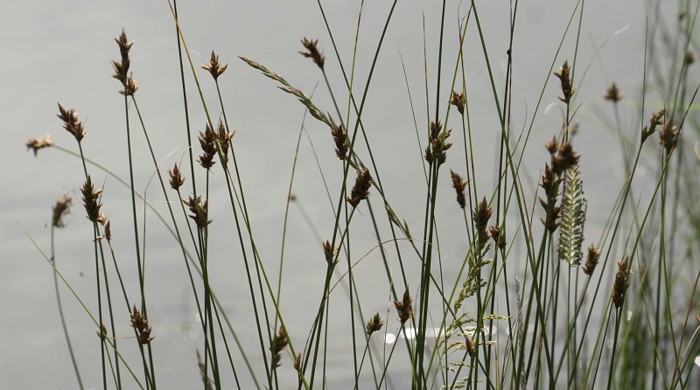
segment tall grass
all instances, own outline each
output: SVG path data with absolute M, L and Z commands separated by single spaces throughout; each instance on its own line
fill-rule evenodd
M 611 108 L 600 115 L 620 137 L 624 176 L 620 183 L 612 176 L 604 178 L 604 189 L 588 190 L 584 160 L 607 158 L 577 145 L 580 113 L 589 103 L 578 100 L 590 60 L 579 53 L 586 9 L 584 0 L 573 3 L 554 54 L 540 63 L 544 80 L 527 117 L 519 115 L 522 98 L 512 84 L 517 74 L 519 35 L 519 1 L 510 2 L 507 52 L 494 55 L 481 11 L 489 4 L 474 1 L 463 4 L 456 24 L 443 0 L 438 20 L 425 20 L 440 31 L 432 43 L 424 31 L 423 96 L 417 99 L 404 62 L 400 63 L 407 85 L 386 108 L 408 99 L 425 181 L 407 184 L 381 166 L 395 153 L 416 153 L 389 149 L 374 140 L 379 129 L 367 118 L 378 64 L 388 50 L 386 39 L 400 2 L 391 1 L 372 51 L 361 47 L 364 1 L 359 2 L 353 51 L 343 52 L 321 1 L 317 2 L 327 36 L 302 40 L 298 51 L 318 73 L 319 84 L 314 91 L 302 91 L 276 70 L 243 55 L 249 74 L 232 76 L 214 51 L 206 65 L 195 65 L 175 1 L 170 5 L 178 45 L 187 145 L 183 160 L 165 169 L 159 155 L 169 148 L 169 139 L 152 139 L 138 100 L 138 59 L 130 57 L 131 42 L 124 31 L 115 39 L 119 53 L 112 76 L 121 84 L 129 179 L 117 179 L 129 189 L 131 226 L 114 234 L 132 233 L 133 254 L 118 253 L 112 245 L 112 227 L 95 178 L 115 175 L 87 157 L 102 151 L 84 151 L 85 124 L 76 111 L 59 105 L 59 120 L 77 143 L 77 152 L 50 139 L 31 139 L 26 145 L 36 151 L 48 146 L 81 159 L 85 179 L 81 192 L 86 213 L 93 226 L 94 251 L 96 308 L 84 307 L 98 334 L 102 388 L 171 388 L 173 379 L 159 377 L 157 367 L 177 357 L 159 351 L 158 329 L 149 323 L 149 292 L 159 288 L 159 279 L 149 273 L 148 215 L 154 215 L 167 228 L 187 275 L 203 339 L 191 364 L 199 369 L 203 388 L 336 388 L 349 383 L 356 388 L 693 388 L 699 382 L 693 363 L 700 352 L 695 298 L 700 272 L 696 264 L 700 227 L 696 202 L 698 153 L 690 140 L 697 136 L 697 114 L 693 109 L 698 89 L 692 54 L 698 43 L 694 29 L 699 5 L 678 1 L 682 18 L 673 26 L 654 16 L 662 2 L 648 2 L 644 67 L 637 107 L 620 105 L 627 97 L 612 83 L 604 95 Z M 256 236 L 256 215 L 245 173 L 246 163 L 236 154 L 236 135 L 219 79 L 260 75 L 299 101 L 306 114 L 295 145 L 283 151 L 260 148 L 264 152 L 290 155 L 289 179 L 278 260 Z M 304 248 L 309 268 L 321 269 L 322 278 L 303 280 L 315 293 L 315 306 L 288 309 L 295 298 L 292 282 L 285 278 L 289 268 L 290 210 L 298 210 L 318 240 Z M 224 258 L 239 262 L 246 293 L 250 314 L 233 316 L 222 303 L 216 262 Z M 296 193 L 301 159 L 316 161 L 316 176 L 331 207 L 314 205 L 329 218 L 316 222 Z M 472 118 L 485 108 L 471 102 L 476 94 L 490 94 L 491 126 L 499 133 L 493 167 L 474 157 L 487 146 Z M 158 205 L 135 185 L 135 153 L 146 152 L 159 187 Z M 543 148 L 532 144 L 545 105 L 552 101 L 562 112 L 560 125 Z M 84 384 L 61 306 L 59 283 L 73 292 L 52 252 L 48 262 L 52 264 L 61 319 L 79 387 Z M 600 207 L 586 195 L 598 191 L 615 200 L 605 223 L 586 224 L 588 207 Z M 384 296 L 374 296 L 361 267 L 370 257 L 381 263 Z M 480 55 L 490 91 L 473 91 L 467 57 Z M 320 148 L 306 132 L 307 120 L 327 130 L 326 143 Z M 52 227 L 62 227 L 62 211 L 72 201 L 64 196 L 54 208 Z M 203 129 L 194 140 L 190 108 L 201 108 Z M 420 211 L 422 223 L 408 223 L 400 203 Z M 216 253 L 210 238 L 227 236 L 227 254 Z M 337 339 L 344 339 L 341 364 L 334 366 Z M 136 262 L 136 276 L 122 273 L 123 261 Z M 654 172 L 652 179 L 638 177 L 641 165 Z M 356 63 L 364 55 L 369 67 L 364 74 Z M 543 166 L 530 171 L 528 160 L 546 161 Z M 190 101 L 186 90 L 196 88 L 199 100 Z M 299 316 L 309 323 L 309 328 L 295 329 Z M 240 331 L 254 334 L 255 340 L 241 340 Z M 214 196 L 214 188 L 224 188 L 224 199 Z M 217 93 L 214 102 L 204 98 L 211 89 Z M 308 155 L 299 153 L 306 141 L 311 148 Z M 137 131 L 146 143 L 133 142 Z M 504 61 L 505 68 L 496 70 L 495 61 Z M 466 50 L 468 39 L 479 44 Z

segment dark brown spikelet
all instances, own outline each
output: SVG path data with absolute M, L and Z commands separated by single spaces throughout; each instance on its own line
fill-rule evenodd
M 84 138 L 85 134 L 83 123 L 80 121 L 76 112 L 74 109 L 65 109 L 60 103 L 58 104 L 59 110 L 59 114 L 57 115 L 63 123 L 64 129 L 74 136 L 74 137 L 79 143 Z
M 488 230 L 488 222 L 492 214 L 492 208 L 488 206 L 485 196 L 482 201 L 476 206 L 472 215 L 473 221 L 477 234 L 479 244 L 483 247 L 488 241 L 490 237 Z
M 65 226 L 63 219 L 70 211 L 72 204 L 72 198 L 64 194 L 63 194 L 52 208 L 52 226 L 57 228 L 61 228 Z
M 170 187 L 177 191 L 184 184 L 185 180 L 185 178 L 178 166 L 175 162 L 173 169 L 168 171 L 170 178 Z
M 196 351 L 197 363 L 199 370 L 201 379 L 204 385 L 205 390 L 209 390 L 213 389 L 214 381 L 207 375 L 207 367 L 201 358 L 199 351 Z
M 366 168 L 359 172 L 354 185 L 351 191 L 351 195 L 345 199 L 354 207 L 356 207 L 363 200 L 368 198 L 369 194 L 369 189 L 371 185 L 371 177 L 369 172 Z
M 687 67 L 695 62 L 695 58 L 693 52 L 689 51 L 687 51 L 684 57 L 684 63 Z
M 318 40 L 313 40 L 305 38 L 301 41 L 306 51 L 300 51 L 299 53 L 303 55 L 304 57 L 311 58 L 316 65 L 321 69 L 324 70 L 325 57 L 321 53 L 318 48 Z
M 49 147 L 53 146 L 54 142 L 49 134 L 42 138 L 29 138 L 25 144 L 28 149 L 32 149 L 35 157 L 37 156 L 38 150 Z
M 561 181 L 561 180 L 549 166 L 548 164 L 545 164 L 545 169 L 542 175 L 540 185 L 545 190 L 546 199 L 540 198 L 540 205 L 544 208 L 546 217 L 540 220 L 547 230 L 551 232 L 555 231 L 559 225 L 559 220 L 560 208 L 557 204 L 558 191 Z
M 618 265 L 618 271 L 615 278 L 612 294 L 612 300 L 616 308 L 620 308 L 624 302 L 626 291 L 630 284 L 628 280 L 629 270 L 628 272 L 629 262 L 629 258 L 624 258 Z
M 437 162 L 438 166 L 442 164 L 446 161 L 446 152 L 453 144 L 446 142 L 447 138 L 451 135 L 451 130 L 442 130 L 442 126 L 439 121 L 430 123 L 429 141 L 425 151 L 425 160 L 429 163 Z
M 151 334 L 152 329 L 149 326 L 148 320 L 146 316 L 137 310 L 136 306 L 134 306 L 131 315 L 131 325 L 135 330 L 137 335 L 137 339 L 140 344 L 144 345 L 149 343 L 155 338 Z
M 99 202 L 99 198 L 102 190 L 95 190 L 90 178 L 92 177 L 88 176 L 84 185 L 81 190 L 83 203 L 87 213 L 87 218 L 91 221 L 95 223 L 99 222 L 103 218 L 100 213 L 101 203 Z
M 103 222 L 104 232 L 104 236 L 107 240 L 108 242 L 111 241 L 112 236 L 111 233 L 111 223 L 109 220 L 105 220 L 104 224 Z
M 199 164 L 204 168 L 208 170 L 212 167 L 215 163 L 214 159 L 217 153 L 216 146 L 216 135 L 212 128 L 207 124 L 204 132 L 200 132 L 199 139 L 200 145 L 203 151 L 198 160 Z
M 601 254 L 600 250 L 596 248 L 592 243 L 588 248 L 588 252 L 587 256 L 586 261 L 583 267 L 583 272 L 588 275 L 591 276 L 599 261 L 600 254 Z
M 196 225 L 199 229 L 203 229 L 207 227 L 211 222 L 211 220 L 208 220 L 208 206 L 206 201 L 202 203 L 201 196 L 191 196 L 186 200 L 183 199 L 183 203 L 188 207 L 191 213 L 189 217 L 195 221 Z
M 219 121 L 218 128 L 215 134 L 221 153 L 221 157 L 222 165 L 227 168 L 228 158 L 228 153 L 231 140 L 235 134 L 235 132 L 229 132 L 226 128 L 222 121 Z
M 489 230 L 492 238 L 498 248 L 503 249 L 506 247 L 507 243 L 505 238 L 505 234 L 503 234 L 503 230 L 498 226 L 494 225 L 495 226 L 491 226 Z
M 641 137 L 641 142 L 644 143 L 648 137 L 652 135 L 657 129 L 659 125 L 663 124 L 662 120 L 665 114 L 665 109 L 663 109 L 653 114 L 650 120 L 650 126 L 642 128 Z
M 347 132 L 342 124 L 338 126 L 336 126 L 332 129 L 331 133 L 333 137 L 336 148 L 335 151 L 337 156 L 340 160 L 344 160 L 346 156 L 347 152 Z
M 604 94 L 604 99 L 612 102 L 613 103 L 618 103 L 621 99 L 622 101 L 623 96 L 615 83 L 612 83 L 607 89 L 605 95 Z
M 219 63 L 219 56 L 212 50 L 209 64 L 202 65 L 201 68 L 209 72 L 215 81 L 219 79 L 217 78 L 227 70 L 228 64 L 223 64 L 223 65 Z
M 573 148 L 570 143 L 564 143 L 559 149 L 557 154 L 552 156 L 551 163 L 552 161 L 552 169 L 557 175 L 561 175 L 564 171 L 577 164 L 580 157 L 578 153 L 574 152 Z
M 452 91 L 451 100 L 450 99 L 450 104 L 456 107 L 460 115 L 464 115 L 464 110 L 466 102 L 466 101 L 465 97 L 463 93 L 457 93 L 456 91 Z
M 287 335 L 284 328 L 280 327 L 279 331 L 277 333 L 273 338 L 270 346 L 271 356 L 271 365 L 273 369 L 279 367 L 281 364 L 281 354 L 284 349 L 288 344 L 288 340 Z
M 453 188 L 455 189 L 457 202 L 462 209 L 466 208 L 465 192 L 465 188 L 468 182 L 465 180 L 458 174 L 452 170 L 450 170 Z
M 96 331 L 97 336 L 103 341 L 105 341 L 108 337 L 108 333 L 107 329 L 104 324 L 101 324 L 100 329 L 97 333 Z
M 327 239 L 323 244 L 324 254 L 326 260 L 328 264 L 333 263 L 336 252 L 332 245 L 331 244 Z
M 575 90 L 572 85 L 571 74 L 571 69 L 566 60 L 559 71 L 553 74 L 560 80 L 562 92 L 563 96 L 560 96 L 559 99 L 564 102 L 568 105 L 570 103 L 572 95 L 574 94 Z
M 120 51 L 120 61 L 112 61 L 114 72 L 112 77 L 118 80 L 124 88 L 118 92 L 126 96 L 132 96 L 138 89 L 138 85 L 134 80 L 131 72 L 129 72 L 130 66 L 130 50 L 134 42 L 129 42 L 123 28 L 121 34 L 115 39 Z
M 396 308 L 398 313 L 399 319 L 402 325 L 407 321 L 413 317 L 412 303 L 412 299 L 407 288 L 403 295 L 402 301 L 394 301 L 395 308 Z
M 366 332 L 368 336 L 370 336 L 375 332 L 381 330 L 381 329 L 383 325 L 383 321 L 379 314 L 380 313 L 375 313 L 370 319 L 367 323 L 366 328 Z
M 470 336 L 465 334 L 465 348 L 467 352 L 468 352 L 470 356 L 475 356 L 476 354 L 476 349 L 472 340 Z
M 670 154 L 672 150 L 676 147 L 677 142 L 680 131 L 678 127 L 674 125 L 670 122 L 665 123 L 659 133 L 659 144 L 663 146 L 666 152 L 666 154 Z

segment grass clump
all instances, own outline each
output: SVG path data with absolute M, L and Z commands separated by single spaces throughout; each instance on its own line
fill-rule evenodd
M 50 137 L 30 139 L 25 145 L 34 152 L 50 147 L 79 157 L 86 177 L 80 193 L 92 233 L 97 308 L 84 307 L 99 337 L 102 388 L 156 388 L 158 360 L 171 358 L 160 352 L 158 327 L 151 322 L 149 292 L 160 287 L 149 271 L 146 217 L 152 213 L 166 226 L 186 272 L 202 339 L 191 359 L 205 389 L 238 388 L 332 388 L 349 384 L 357 388 L 531 388 L 694 387 L 700 379 L 692 364 L 700 349 L 693 313 L 700 270 L 691 260 L 697 253 L 700 221 L 685 197 L 683 185 L 696 185 L 697 161 L 682 153 L 690 144 L 683 138 L 698 126 L 692 109 L 698 88 L 687 70 L 692 63 L 686 55 L 672 63 L 682 69 L 665 80 L 660 64 L 650 55 L 641 81 L 640 108 L 630 110 L 649 123 L 634 127 L 633 148 L 623 150 L 624 175 L 621 183 L 606 177 L 604 196 L 615 200 L 605 222 L 587 223 L 588 206 L 600 208 L 597 201 L 583 196 L 588 161 L 601 157 L 581 143 L 578 130 L 586 102 L 577 101 L 586 86 L 579 46 L 585 2 L 576 3 L 552 61 L 540 64 L 547 75 L 530 117 L 520 117 L 515 82 L 517 1 L 508 17 L 510 27 L 504 72 L 498 75 L 492 64 L 496 59 L 485 36 L 481 2 L 470 2 L 457 21 L 456 48 L 449 45 L 444 1 L 435 43 L 424 42 L 424 113 L 416 106 L 404 66 L 408 100 L 413 117 L 423 181 L 404 180 L 382 164 L 404 151 L 381 146 L 368 97 L 398 1 L 392 2 L 361 86 L 358 80 L 362 7 L 358 15 L 356 37 L 347 63 L 320 1 L 318 5 L 327 27 L 326 39 L 302 38 L 299 54 L 315 64 L 326 99 L 296 87 L 275 71 L 246 56 L 239 59 L 299 101 L 303 110 L 331 133 L 317 151 L 309 134 L 310 154 L 299 153 L 307 124 L 302 125 L 295 149 L 286 151 L 292 160 L 278 259 L 272 258 L 253 225 L 261 210 L 251 207 L 257 195 L 244 180 L 246 161 L 241 161 L 219 82 L 232 74 L 213 50 L 208 63 L 195 68 L 174 3 L 171 7 L 180 53 L 182 83 L 186 114 L 193 103 L 185 92 L 191 76 L 200 99 L 202 130 L 196 144 L 186 115 L 187 153 L 165 173 L 154 147 L 167 147 L 168 138 L 151 144 L 147 122 L 139 108 L 129 41 L 123 29 L 116 39 L 120 57 L 111 64 L 123 98 L 129 180 L 119 179 L 129 189 L 132 242 L 136 275 L 125 275 L 112 242 L 112 226 L 104 212 L 110 205 L 103 197 L 108 188 L 97 188 L 92 178 L 111 174 L 84 155 L 82 142 L 87 133 L 76 111 L 58 105 L 62 126 L 77 141 L 78 153 L 59 145 Z M 313 305 L 298 308 L 286 273 L 290 207 L 300 212 L 317 242 L 302 246 L 314 272 L 304 282 L 313 293 Z M 478 158 L 486 142 L 472 121 L 479 113 L 465 49 L 468 38 L 479 44 L 491 92 L 492 117 L 486 122 L 497 131 L 494 167 L 490 168 Z M 329 203 L 323 218 L 310 218 L 295 192 L 299 159 L 316 161 L 318 177 Z M 247 296 L 234 298 L 250 306 L 245 316 L 228 314 L 219 283 L 220 261 L 234 258 Z M 163 207 L 153 206 L 135 184 L 136 147 L 150 156 Z M 559 129 L 542 151 L 530 152 L 543 102 L 548 101 L 562 112 Z M 51 258 L 62 324 L 80 388 L 83 383 L 61 306 L 58 270 L 52 250 Z M 602 97 L 614 107 L 613 131 L 626 132 L 620 121 L 622 93 L 613 82 Z M 371 276 L 361 270 L 370 257 L 377 262 L 385 295 L 369 294 Z M 72 200 L 64 195 L 54 208 L 52 227 L 60 227 Z M 688 17 L 676 40 L 692 48 L 694 20 Z M 205 100 L 202 70 L 212 79 L 218 102 Z M 333 366 L 333 337 L 344 340 L 342 363 Z M 661 104 L 652 101 L 649 85 L 672 90 Z M 651 165 L 656 176 L 647 180 L 637 177 L 640 164 Z M 655 29 L 668 26 L 648 25 L 647 52 L 655 48 Z M 676 286 L 685 275 L 696 275 L 689 293 Z M 428 71 L 427 46 L 437 52 L 437 69 Z M 138 146 L 132 140 L 135 120 L 147 143 Z M 221 254 L 214 242 L 224 235 L 230 248 Z M 326 58 L 320 47 L 328 41 L 335 58 Z M 540 171 L 528 171 L 531 158 L 545 165 Z M 600 238 L 590 244 L 584 256 L 585 236 Z M 646 141 L 658 132 L 657 150 Z M 564 44 L 572 32 L 576 28 L 572 49 Z M 558 91 L 550 94 L 548 83 L 558 81 Z M 346 373 L 343 385 L 331 372 Z M 254 334 L 250 340 L 241 340 L 240 331 Z M 122 324 L 130 324 L 132 335 L 125 335 Z M 514 123 L 525 123 L 519 133 Z

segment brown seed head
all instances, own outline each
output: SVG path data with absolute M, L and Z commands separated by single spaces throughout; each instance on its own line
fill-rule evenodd
M 618 265 L 618 271 L 615 278 L 612 294 L 612 300 L 616 308 L 620 308 L 623 304 L 626 291 L 629 286 L 628 276 L 629 274 L 628 270 L 629 262 L 628 258 L 624 258 Z
M 588 275 L 591 276 L 593 272 L 599 261 L 599 258 L 601 253 L 600 249 L 597 249 L 592 243 L 588 249 L 587 258 L 583 268 L 583 272 Z
M 347 146 L 347 132 L 342 124 L 334 127 L 331 131 L 334 141 L 336 147 L 335 151 L 337 156 L 340 160 L 344 160 L 348 151 Z
M 74 109 L 66 109 L 59 103 L 58 105 L 59 109 L 59 113 L 57 116 L 62 120 L 64 129 L 74 136 L 74 137 L 79 143 L 84 138 L 85 134 L 83 123 L 78 119 L 78 116 Z
M 114 70 L 113 78 L 117 79 L 122 84 L 123 89 L 118 92 L 126 96 L 132 96 L 138 89 L 138 85 L 134 80 L 132 75 L 129 71 L 130 67 L 130 50 L 134 42 L 129 42 L 123 28 L 119 37 L 115 39 L 120 51 L 120 61 L 112 61 L 112 65 Z
M 641 137 L 642 143 L 644 143 L 648 137 L 652 135 L 656 131 L 658 126 L 663 124 L 662 120 L 665 114 L 665 109 L 663 109 L 653 114 L 650 120 L 650 126 L 642 128 Z
M 219 63 L 219 56 L 212 50 L 209 64 L 204 65 L 200 66 L 211 74 L 215 81 L 219 79 L 217 78 L 227 70 L 228 64 L 223 64 L 223 65 Z
M 559 97 L 560 100 L 564 102 L 568 105 L 575 90 L 572 85 L 571 74 L 571 69 L 568 64 L 567 60 L 561 67 L 559 72 L 555 72 L 554 75 L 560 80 L 563 96 Z
M 57 228 L 61 228 L 65 226 L 63 221 L 63 217 L 70 213 L 70 211 L 72 204 L 72 198 L 64 194 L 63 194 L 52 208 L 52 226 Z
M 366 327 L 366 332 L 368 336 L 370 336 L 375 332 L 381 330 L 381 329 L 383 325 L 383 321 L 379 314 L 380 313 L 375 313 L 368 321 Z
M 84 185 L 81 190 L 83 197 L 82 196 L 83 203 L 87 213 L 87 218 L 91 221 L 95 223 L 99 222 L 103 218 L 100 212 L 101 204 L 99 198 L 102 190 L 95 190 L 90 178 L 92 177 L 88 176 Z
M 277 333 L 273 338 L 271 342 L 270 348 L 272 359 L 271 364 L 273 368 L 279 367 L 281 363 L 281 354 L 284 349 L 288 344 L 288 339 L 285 330 L 281 327 Z
M 371 185 L 371 177 L 369 172 L 366 168 L 359 172 L 354 185 L 351 191 L 351 195 L 345 199 L 351 204 L 353 208 L 357 206 L 361 201 L 368 198 L 369 194 L 369 189 Z
M 442 130 L 442 126 L 440 122 L 430 122 L 429 141 L 425 151 L 425 158 L 427 162 L 431 163 L 435 160 L 440 165 L 446 161 L 446 152 L 453 144 L 446 142 L 447 138 L 451 135 L 451 130 Z
M 100 329 L 96 334 L 97 334 L 99 338 L 103 341 L 107 339 L 108 337 L 108 333 L 107 329 L 104 324 L 101 324 Z
M 604 94 L 604 99 L 610 101 L 614 103 L 618 103 L 623 97 L 615 83 L 613 83 L 607 88 L 605 96 Z
M 675 147 L 677 143 L 678 136 L 681 130 L 670 122 L 666 122 L 659 133 L 659 142 L 664 148 L 667 154 L 670 154 Z
M 186 200 L 183 199 L 183 203 L 187 206 L 192 214 L 188 216 L 195 221 L 196 225 L 199 229 L 205 229 L 212 221 L 208 219 L 208 208 L 207 201 L 202 203 L 201 196 L 191 196 Z
M 398 313 L 399 319 L 402 325 L 407 321 L 413 317 L 412 303 L 412 299 L 410 296 L 408 288 L 407 288 L 403 295 L 402 301 L 393 301 Z
M 552 167 L 553 171 L 558 175 L 561 175 L 564 171 L 577 164 L 580 157 L 580 155 L 574 151 L 570 143 L 565 143 L 560 147 L 556 156 L 553 155 L 551 159 Z
M 465 188 L 468 182 L 465 180 L 458 174 L 452 170 L 450 170 L 453 188 L 455 189 L 457 198 L 457 202 L 462 209 L 466 208 L 465 192 Z
M 484 246 L 488 241 L 489 237 L 488 226 L 488 222 L 492 214 L 492 208 L 488 204 L 484 196 L 482 201 L 476 206 L 472 215 L 474 225 L 477 232 L 478 239 L 479 245 Z
M 551 140 L 546 143 L 545 142 L 545 147 L 551 155 L 553 155 L 557 152 L 559 148 L 559 144 L 555 136 Z
M 27 149 L 32 149 L 36 158 L 38 150 L 43 148 L 50 147 L 54 145 L 54 143 L 49 133 L 45 137 L 41 138 L 31 138 L 27 140 L 26 145 Z
M 684 63 L 687 67 L 695 62 L 694 54 L 691 51 L 687 51 L 684 57 Z
M 146 316 L 137 310 L 136 306 L 134 306 L 131 315 L 131 325 L 135 330 L 137 335 L 137 339 L 139 343 L 143 345 L 148 344 L 152 341 L 154 337 L 150 335 L 152 330 L 149 326 L 148 320 Z
M 464 110 L 466 102 L 466 101 L 465 97 L 463 93 L 457 93 L 456 91 L 452 91 L 451 100 L 450 99 L 450 104 L 456 107 L 458 111 L 461 115 L 464 115 Z
M 228 153 L 231 140 L 235 134 L 235 132 L 229 132 L 226 128 L 222 121 L 220 119 L 219 123 L 218 128 L 215 134 L 221 153 L 221 157 L 222 165 L 226 168 L 228 161 Z
M 173 169 L 168 171 L 170 178 L 170 182 L 171 188 L 172 188 L 177 191 L 184 183 L 185 182 L 185 178 L 183 174 L 181 172 L 177 164 L 178 163 L 175 163 Z
M 323 244 L 324 255 L 326 260 L 329 264 L 333 262 L 335 257 L 336 251 L 328 240 L 326 240 Z
M 302 43 L 304 47 L 307 51 L 300 51 L 299 53 L 303 55 L 304 57 L 311 58 L 318 67 L 323 70 L 324 66 L 325 58 L 321 53 L 318 48 L 318 40 L 311 40 L 303 37 Z
M 199 139 L 200 145 L 204 153 L 199 157 L 198 161 L 202 167 L 208 170 L 215 164 L 214 158 L 217 153 L 215 141 L 216 141 L 216 135 L 209 125 L 207 124 L 204 132 L 200 132 Z
M 506 241 L 505 236 L 503 233 L 502 229 L 498 226 L 494 225 L 495 226 L 491 226 L 489 230 L 492 238 L 498 248 L 503 249 L 505 248 L 507 244 Z
M 111 241 L 112 236 L 111 233 L 111 223 L 110 221 L 105 219 L 104 224 L 103 222 L 104 230 L 104 237 L 106 238 L 108 242 Z

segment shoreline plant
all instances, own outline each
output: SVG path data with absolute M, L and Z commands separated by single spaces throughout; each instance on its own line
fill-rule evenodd
M 53 271 L 58 310 L 79 389 L 85 388 L 85 371 L 80 369 L 62 306 L 61 290 L 70 292 L 94 324 L 100 351 L 101 388 L 153 388 L 168 386 L 155 368 L 173 358 L 158 351 L 158 327 L 149 322 L 149 291 L 159 288 L 149 270 L 148 215 L 154 215 L 166 226 L 187 273 L 203 340 L 190 357 L 204 389 L 241 388 L 335 388 L 329 337 L 346 337 L 349 345 L 343 360 L 355 388 L 469 389 L 484 388 L 694 388 L 700 379 L 695 362 L 700 353 L 700 319 L 696 299 L 700 270 L 695 261 L 700 250 L 700 213 L 693 197 L 700 187 L 696 173 L 700 159 L 690 151 L 699 129 L 696 98 L 700 85 L 691 72 L 698 40 L 694 28 L 700 6 L 680 1 L 683 16 L 676 27 L 648 17 L 644 71 L 633 139 L 623 139 L 620 101 L 628 98 L 612 82 L 602 97 L 613 106 L 612 130 L 621 134 L 625 179 L 606 192 L 616 200 L 606 222 L 592 234 L 587 220 L 589 190 L 582 160 L 598 157 L 595 150 L 578 149 L 579 113 L 588 104 L 577 100 L 586 73 L 578 51 L 586 1 L 575 1 L 555 56 L 545 66 L 548 74 L 528 119 L 512 116 L 519 97 L 513 90 L 518 1 L 512 2 L 505 70 L 497 76 L 480 12 L 487 4 L 471 0 L 459 18 L 455 38 L 443 3 L 436 42 L 437 64 L 432 74 L 425 54 L 425 112 L 414 103 L 404 67 L 424 177 L 417 193 L 397 194 L 392 183 L 403 179 L 384 174 L 380 156 L 403 151 L 386 150 L 372 142 L 375 127 L 365 116 L 379 58 L 387 51 L 385 38 L 400 2 L 391 1 L 366 74 L 358 76 L 359 39 L 364 2 L 360 2 L 353 52 L 341 53 L 321 2 L 317 2 L 328 36 L 316 39 L 302 37 L 299 54 L 316 66 L 327 101 L 299 89 L 280 74 L 253 59 L 240 55 L 250 74 L 233 76 L 214 50 L 207 64 L 195 66 L 174 2 L 170 6 L 177 37 L 187 144 L 187 154 L 169 170 L 159 156 L 168 141 L 150 139 L 148 122 L 138 105 L 139 87 L 132 72 L 139 67 L 124 29 L 115 39 L 120 57 L 111 64 L 121 88 L 129 179 L 115 178 L 129 189 L 131 226 L 112 227 L 100 179 L 115 174 L 91 160 L 81 141 L 91 135 L 75 109 L 58 105 L 60 124 L 77 141 L 77 152 L 49 136 L 27 140 L 26 146 L 35 153 L 50 148 L 79 158 L 84 175 L 81 191 L 83 207 L 92 229 L 95 292 L 97 307 L 88 307 L 63 276 L 54 249 L 54 228 L 60 228 L 74 200 L 64 194 L 53 207 L 50 255 L 45 256 Z M 292 160 L 278 260 L 263 248 L 254 226 L 259 210 L 249 207 L 251 196 L 236 147 L 236 137 L 221 90 L 221 78 L 263 75 L 283 91 L 297 99 L 307 114 L 328 132 L 324 149 L 312 147 L 312 156 L 299 155 L 304 125 L 290 154 Z M 316 306 L 288 312 L 280 302 L 294 300 L 284 279 L 290 208 L 302 208 L 295 192 L 299 158 L 318 160 L 320 155 L 332 155 L 334 166 L 318 163 L 318 176 L 332 206 L 332 224 L 323 227 L 308 219 L 308 229 L 325 234 L 306 247 L 309 266 L 324 270 L 322 280 L 307 280 L 316 292 Z M 476 36 L 489 80 L 498 138 L 496 165 L 492 170 L 475 159 L 477 127 L 472 124 L 471 77 L 465 65 L 465 37 Z M 217 261 L 237 261 L 246 288 L 252 312 L 243 319 L 227 313 L 217 292 Z M 149 154 L 163 207 L 157 208 L 136 185 L 136 150 Z M 383 263 L 387 297 L 368 297 L 364 293 L 366 276 L 357 268 L 371 252 Z M 559 130 L 538 129 L 543 103 L 557 99 L 562 116 Z M 421 224 L 410 224 L 395 205 L 398 197 L 406 197 L 421 214 Z M 133 233 L 131 255 L 112 247 L 112 234 Z M 212 251 L 210 238 L 219 233 L 228 236 L 231 254 Z M 525 160 L 531 149 L 547 161 L 539 172 L 528 172 Z M 543 151 L 529 144 L 534 132 L 553 132 Z M 461 214 L 460 232 L 441 219 L 445 212 Z M 238 335 L 241 328 L 255 330 L 254 352 Z M 330 328 L 339 308 L 344 307 L 345 330 Z M 653 164 L 654 179 L 639 179 L 640 164 Z M 311 323 L 309 329 L 294 329 L 290 320 L 301 315 Z M 663 91 L 663 105 L 650 103 L 651 85 Z M 445 254 L 450 244 L 462 251 L 456 266 Z M 665 41 L 667 65 L 658 62 L 657 42 Z M 126 275 L 120 267 L 127 261 L 136 262 L 136 275 Z M 197 126 L 189 111 L 195 104 L 203 113 Z M 217 101 L 204 99 L 213 79 Z M 187 88 L 195 88 L 200 101 L 188 100 Z M 213 195 L 215 186 L 225 189 L 225 200 Z M 647 2 L 649 16 L 661 3 Z M 553 95 L 547 84 L 558 82 L 558 91 Z M 133 142 L 138 131 L 147 143 Z M 679 285 L 681 279 L 692 281 L 690 288 Z

